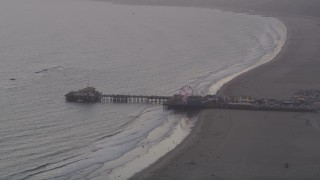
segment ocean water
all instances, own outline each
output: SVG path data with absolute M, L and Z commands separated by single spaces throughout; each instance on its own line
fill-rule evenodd
M 64 96 L 68 91 L 81 89 L 88 84 L 107 94 L 117 94 L 173 95 L 184 85 L 191 85 L 197 94 L 215 93 L 222 84 L 239 74 L 268 61 L 279 52 L 285 40 L 286 34 L 285 26 L 277 19 L 252 15 L 238 14 L 203 8 L 165 7 L 118 5 L 104 2 L 87 0 L 0 0 L 0 164 L 0 179 L 124 179 L 147 166 L 172 149 L 186 137 L 197 118 L 164 110 L 159 105 L 137 104 L 81 104 L 65 103 Z

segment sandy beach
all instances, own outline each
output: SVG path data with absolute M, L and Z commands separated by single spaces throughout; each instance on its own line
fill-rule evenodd
M 175 149 L 162 158 L 150 167 L 135 175 L 132 179 L 320 179 L 320 146 L 319 142 L 320 134 L 319 123 L 320 115 L 316 113 L 300 113 L 236 111 L 230 110 L 208 110 L 201 112 L 198 124 L 186 140 Z M 320 89 L 319 69 L 320 65 L 319 59 L 320 55 L 320 13 L 316 13 L 314 9 L 320 5 L 315 1 L 304 2 L 294 1 L 284 11 L 285 2 L 274 8 L 266 6 L 264 10 L 262 5 L 270 3 L 276 6 L 273 0 L 262 0 L 261 3 L 253 4 L 249 7 L 226 4 L 216 1 L 202 1 L 207 3 L 202 7 L 218 7 L 225 9 L 239 10 L 257 14 L 273 16 L 281 20 L 287 27 L 288 32 L 287 41 L 283 49 L 274 60 L 239 76 L 224 86 L 218 93 L 229 95 L 251 95 L 256 97 L 275 98 L 283 99 L 288 97 L 297 89 Z M 174 4 L 161 1 L 162 5 L 186 5 L 181 1 Z M 248 2 L 251 0 L 242 0 L 238 2 Z

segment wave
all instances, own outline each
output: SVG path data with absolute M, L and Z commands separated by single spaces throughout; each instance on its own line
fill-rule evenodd
M 210 87 L 208 92 L 211 94 L 216 94 L 219 89 L 225 84 L 232 80 L 238 76 L 251 70 L 257 67 L 267 63 L 271 61 L 279 54 L 283 47 L 286 41 L 287 37 L 287 30 L 286 26 L 279 20 L 274 18 L 274 23 L 270 23 L 268 27 L 269 27 L 267 33 L 259 39 L 259 47 L 261 47 L 263 53 L 255 63 L 248 67 L 238 72 L 233 71 L 233 73 L 229 74 L 218 81 L 216 82 Z M 220 73 L 227 70 L 234 68 L 235 66 L 230 67 L 232 68 L 222 70 Z M 240 65 L 242 64 L 237 64 Z
M 166 130 L 163 137 L 162 134 L 159 139 L 158 133 L 155 139 L 149 137 L 148 143 L 146 141 L 147 137 L 157 128 L 162 126 L 166 123 L 164 121 L 167 115 L 163 115 L 162 110 L 158 107 L 149 107 L 151 108 L 146 108 L 133 118 L 133 122 L 124 126 L 123 126 L 125 130 L 115 132 L 101 138 L 93 144 L 86 148 L 83 153 L 68 159 L 69 160 L 62 160 L 58 162 L 54 162 L 38 166 L 18 174 L 29 174 L 27 178 L 39 178 L 39 177 L 47 179 L 63 177 L 63 179 L 81 171 L 81 174 L 91 174 L 84 171 L 95 171 L 99 169 L 101 165 L 107 166 L 106 171 L 109 171 L 116 167 L 122 166 L 136 157 L 135 155 L 127 157 L 128 152 L 132 152 L 137 147 L 142 146 L 146 147 L 149 145 L 151 146 L 161 141 L 168 135 Z M 90 167 L 100 164 L 96 169 Z M 154 117 L 158 117 L 158 121 L 154 121 Z
M 103 136 L 96 140 L 98 141 L 102 140 L 106 138 L 109 138 L 118 134 L 122 132 L 123 131 L 119 131 L 112 133 L 105 136 Z
M 40 73 L 46 73 L 52 71 L 58 70 L 62 70 L 66 67 L 60 66 L 52 66 L 54 67 L 45 68 L 41 70 L 33 72 L 37 74 Z

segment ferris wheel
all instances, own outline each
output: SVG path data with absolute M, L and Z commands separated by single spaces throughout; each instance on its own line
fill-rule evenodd
M 179 92 L 179 95 L 182 97 L 182 101 L 186 103 L 187 101 L 187 99 L 188 97 L 193 95 L 193 90 L 191 86 L 185 85 L 187 86 L 182 87 Z

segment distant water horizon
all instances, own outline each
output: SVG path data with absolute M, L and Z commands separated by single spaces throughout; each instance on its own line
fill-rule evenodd
M 77 0 L 1 0 L 0 5 L 0 59 L 1 63 L 0 70 L 0 179 L 125 179 L 149 165 L 178 145 L 188 134 L 197 118 L 162 110 L 162 106 L 142 104 L 81 104 L 65 103 L 64 96 L 68 91 L 81 89 L 89 83 L 102 93 L 119 94 L 172 95 L 185 85 L 189 85 L 200 95 L 213 94 L 226 82 L 238 75 L 272 59 L 281 49 L 286 38 L 286 29 L 283 23 L 274 18 L 234 13 L 202 8 L 168 7 L 121 5 L 97 1 Z

